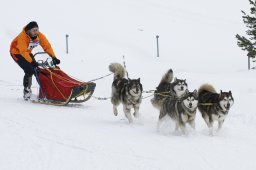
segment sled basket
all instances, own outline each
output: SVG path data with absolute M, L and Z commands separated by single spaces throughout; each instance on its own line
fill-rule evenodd
M 40 85 L 39 95 L 39 99 L 50 101 L 54 103 L 59 103 L 65 105 L 69 103 L 69 102 L 76 103 L 81 103 L 86 101 L 90 99 L 93 93 L 96 86 L 96 84 L 92 82 L 81 82 L 70 77 L 57 66 L 53 68 L 42 68 L 38 67 L 38 81 Z

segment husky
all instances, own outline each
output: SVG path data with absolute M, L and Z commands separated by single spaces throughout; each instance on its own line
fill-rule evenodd
M 196 112 L 198 104 L 198 95 L 197 90 L 192 91 L 194 92 L 189 92 L 189 90 L 186 90 L 184 95 L 179 99 L 173 99 L 170 97 L 164 99 L 163 104 L 160 110 L 160 112 L 158 124 L 158 131 L 164 117 L 167 116 L 171 117 L 171 119 L 175 121 L 175 125 L 176 125 L 175 129 L 176 131 L 180 128 L 184 135 L 186 133 L 186 129 L 185 127 L 187 122 L 194 130 L 195 128 L 195 120 Z
M 113 104 L 113 112 L 116 117 L 118 114 L 117 106 L 121 103 L 123 104 L 123 110 L 127 119 L 128 119 L 129 123 L 133 122 L 131 111 L 132 107 L 134 110 L 133 116 L 137 118 L 138 116 L 139 118 L 139 108 L 142 101 L 142 94 L 143 88 L 141 83 L 140 82 L 140 78 L 136 79 L 130 79 L 125 78 L 125 70 L 123 66 L 121 64 L 117 63 L 111 63 L 109 66 L 109 70 L 114 73 L 114 79 L 112 85 L 111 103 Z
M 220 130 L 226 117 L 227 116 L 230 109 L 234 102 L 234 99 L 232 95 L 231 91 L 227 92 L 222 92 L 224 91 L 220 90 L 220 93 L 217 93 L 213 86 L 209 84 L 204 84 L 199 88 L 198 92 L 199 98 L 199 104 L 198 108 L 201 113 L 203 118 L 207 125 L 208 126 L 210 135 L 213 135 L 213 125 L 214 121 L 218 121 L 218 130 Z
M 163 76 L 159 84 L 154 93 L 154 97 L 151 100 L 152 105 L 159 110 L 161 108 L 163 100 L 167 97 L 171 96 L 176 98 L 180 98 L 184 94 L 188 87 L 187 82 L 186 84 L 186 79 L 179 79 L 175 78 L 173 83 L 172 81 L 173 79 L 173 73 L 172 69 L 169 69 Z

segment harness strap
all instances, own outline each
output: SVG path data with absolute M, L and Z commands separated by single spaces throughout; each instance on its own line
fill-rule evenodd
M 142 99 L 143 99 L 153 96 L 153 94 L 150 95 L 145 97 L 142 97 Z
M 210 106 L 216 104 L 214 103 L 198 103 L 198 105 L 206 106 Z
M 95 79 L 93 79 L 87 82 L 92 82 L 106 77 L 112 75 L 114 73 L 110 73 L 106 75 Z
M 91 96 L 94 98 L 98 100 L 107 100 L 111 98 L 112 97 L 99 97 Z

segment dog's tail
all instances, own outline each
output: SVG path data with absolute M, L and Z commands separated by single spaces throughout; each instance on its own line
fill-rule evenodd
M 170 83 L 173 79 L 173 70 L 171 69 L 169 69 L 163 76 L 159 84 L 164 83 Z
M 212 85 L 208 84 L 203 84 L 203 86 L 202 84 L 198 90 L 198 94 L 199 96 L 205 91 L 209 92 L 216 93 L 216 91 L 214 87 Z
M 114 74 L 114 80 L 118 78 L 124 78 L 125 76 L 125 70 L 123 66 L 121 64 L 117 63 L 111 63 L 109 66 L 109 71 L 113 72 Z

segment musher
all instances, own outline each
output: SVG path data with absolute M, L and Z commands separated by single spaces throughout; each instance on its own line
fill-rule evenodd
M 32 51 L 36 46 L 40 45 L 46 53 L 48 53 L 52 58 L 53 64 L 58 65 L 56 64 L 60 64 L 60 60 L 56 58 L 55 54 L 51 46 L 51 45 L 45 36 L 40 32 L 39 33 L 39 28 L 37 22 L 33 21 L 32 21 L 25 26 L 22 31 L 12 42 L 10 48 L 10 53 L 15 62 L 22 68 L 25 74 L 23 80 L 23 84 L 24 88 L 23 93 L 23 98 L 26 100 L 30 99 L 32 91 L 31 90 L 32 81 L 32 77 L 38 65 L 33 56 Z

